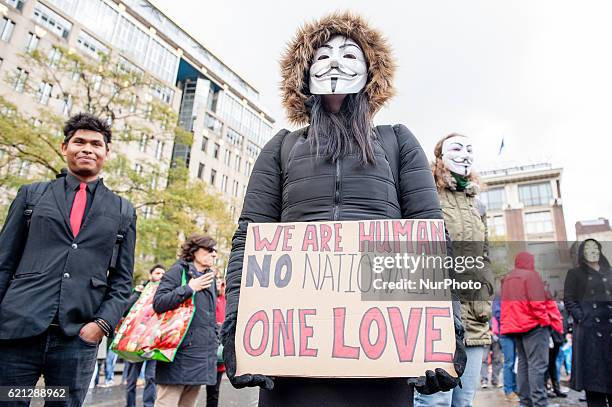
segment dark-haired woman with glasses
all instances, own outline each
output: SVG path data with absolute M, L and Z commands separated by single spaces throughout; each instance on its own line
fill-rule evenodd
M 211 268 L 217 256 L 215 239 L 204 235 L 192 235 L 182 245 L 179 259 L 165 274 L 155 295 L 153 305 L 154 310 L 159 313 L 174 309 L 193 296 L 196 311 L 172 363 L 158 363 L 156 371 L 157 392 L 156 407 L 195 407 L 201 385 L 215 385 L 217 377 L 216 370 L 218 341 L 216 331 L 215 309 L 216 303 L 216 286 L 214 282 L 214 273 Z

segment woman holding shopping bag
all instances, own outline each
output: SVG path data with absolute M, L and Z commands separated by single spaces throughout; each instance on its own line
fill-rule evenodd
M 211 237 L 203 235 L 193 235 L 182 244 L 180 257 L 164 276 L 155 294 L 153 305 L 155 312 L 162 313 L 176 308 L 182 303 L 193 297 L 195 309 L 191 323 L 177 351 L 173 363 L 158 363 L 156 370 L 156 381 L 158 385 L 158 394 L 155 407 L 195 407 L 201 385 L 215 385 L 217 377 L 216 369 L 218 341 L 216 331 L 215 311 L 216 303 L 216 287 L 214 283 L 214 274 L 211 269 L 217 256 L 215 247 L 216 243 Z

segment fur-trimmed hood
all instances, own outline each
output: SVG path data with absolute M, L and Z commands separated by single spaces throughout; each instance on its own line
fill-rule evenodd
M 340 34 L 352 39 L 360 45 L 365 55 L 368 66 L 368 81 L 365 88 L 365 92 L 368 97 L 372 117 L 393 96 L 394 91 L 392 83 L 396 67 L 389 44 L 380 32 L 369 26 L 363 18 L 350 12 L 336 12 L 313 22 L 305 23 L 298 31 L 296 35 L 289 43 L 285 52 L 280 61 L 282 77 L 281 90 L 283 105 L 286 110 L 288 119 L 292 124 L 303 125 L 309 123 L 309 113 L 306 102 L 310 94 L 308 90 L 310 66 L 316 50 L 326 42 L 334 35 Z

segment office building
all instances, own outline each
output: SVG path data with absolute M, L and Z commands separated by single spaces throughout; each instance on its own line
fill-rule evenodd
M 178 114 L 180 126 L 194 133 L 191 145 L 175 145 L 152 134 L 121 146 L 136 170 L 147 160 L 154 160 L 166 169 L 174 160 L 181 159 L 188 167 L 190 176 L 202 179 L 225 198 L 232 213 L 237 217 L 254 161 L 264 144 L 270 139 L 274 121 L 261 107 L 257 90 L 152 4 L 145 0 L 0 0 L 0 74 L 4 78 L 9 73 L 16 79 L 10 83 L 0 80 L 0 93 L 36 119 L 37 108 L 41 105 L 56 106 L 58 112 L 67 116 L 79 109 L 71 104 L 70 96 L 42 82 L 42 74 L 24 65 L 19 54 L 37 49 L 53 57 L 58 52 L 57 45 L 90 58 L 99 58 L 100 53 L 115 53 L 117 58 L 132 68 L 149 73 L 160 82 L 147 94 L 135 96 L 144 103 L 154 97 L 168 104 Z M 26 83 L 39 88 L 35 97 L 23 91 Z M 27 163 L 23 163 L 21 171 L 27 171 Z

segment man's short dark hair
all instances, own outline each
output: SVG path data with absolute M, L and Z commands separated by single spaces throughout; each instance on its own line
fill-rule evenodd
M 190 262 L 194 260 L 194 254 L 198 249 L 202 248 L 207 250 L 212 251 L 216 245 L 216 241 L 212 237 L 205 235 L 193 234 L 182 244 L 180 254 L 180 258 L 185 261 Z
M 64 143 L 68 143 L 71 137 L 79 130 L 88 130 L 97 132 L 102 134 L 107 145 L 111 143 L 112 135 L 111 129 L 107 122 L 89 113 L 79 113 L 69 118 L 63 129 L 64 137 Z
M 165 267 L 161 264 L 157 263 L 159 264 L 155 264 L 149 271 L 149 275 L 150 274 L 156 269 L 158 269 L 158 268 L 163 270 L 166 271 Z

